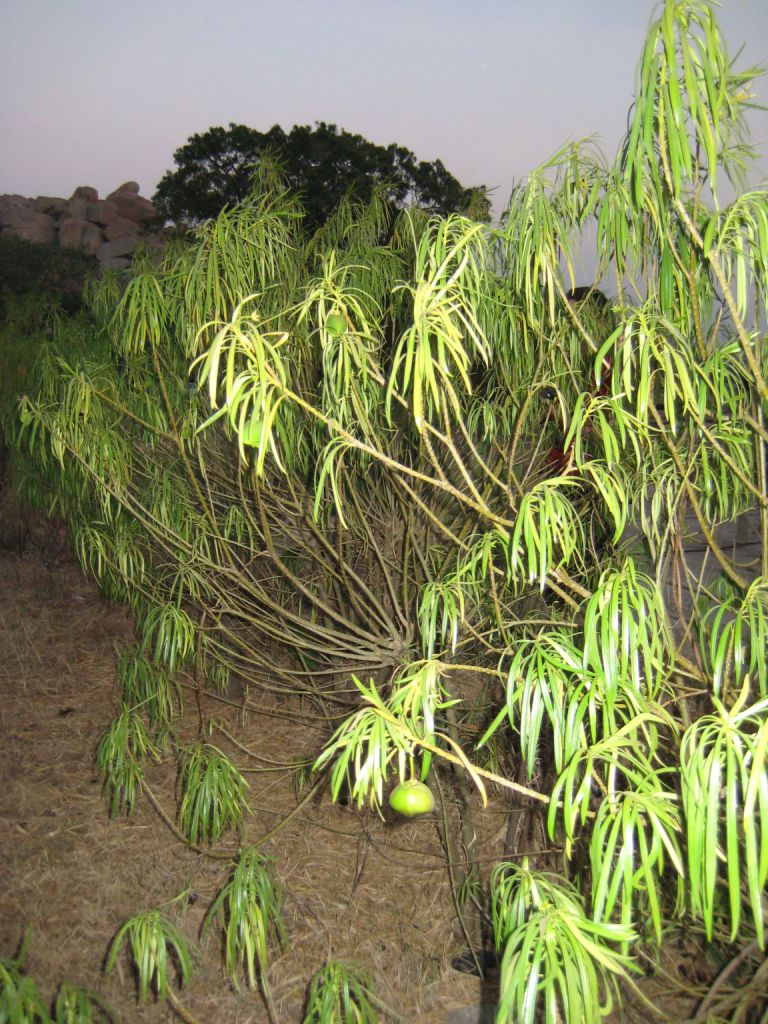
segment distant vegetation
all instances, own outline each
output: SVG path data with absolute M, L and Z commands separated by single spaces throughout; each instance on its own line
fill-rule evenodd
M 243 201 L 253 188 L 256 165 L 267 156 L 281 171 L 290 189 L 301 198 L 306 226 L 312 231 L 322 226 L 347 195 L 366 204 L 376 190 L 396 207 L 411 202 L 435 214 L 469 212 L 478 219 L 489 219 L 490 207 L 485 188 L 465 188 L 438 159 L 432 162 L 419 161 L 411 151 L 396 144 L 382 146 L 321 121 L 315 127 L 295 126 L 287 133 L 277 124 L 264 133 L 242 125 L 209 128 L 205 133 L 193 135 L 174 155 L 176 169 L 164 175 L 152 200 L 168 220 L 179 222 L 198 222 L 218 215 L 223 208 Z
M 96 270 L 96 260 L 81 254 L 57 247 L 34 243 L 5 234 L 0 236 L 0 449 L 3 444 L 3 436 L 11 430 L 15 422 L 18 396 L 23 392 L 42 344 L 51 337 L 54 318 L 62 314 L 75 314 L 81 307 L 86 278 Z
M 43 303 L 55 302 L 64 310 L 74 313 L 80 306 L 85 279 L 97 268 L 96 260 L 75 251 L 26 241 L 9 234 L 1 234 L 0 239 L 0 316 L 7 307 L 9 296 L 21 296 L 38 295 Z

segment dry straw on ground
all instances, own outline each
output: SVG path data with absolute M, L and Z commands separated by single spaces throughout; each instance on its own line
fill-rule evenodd
M 223 973 L 217 937 L 198 938 L 202 918 L 225 874 L 227 863 L 185 850 L 144 798 L 133 817 L 109 821 L 92 760 L 98 739 L 115 708 L 115 646 L 131 641 L 132 626 L 126 611 L 107 602 L 66 557 L 47 567 L 42 553 L 0 554 L 0 772 L 0 860 L 4 870 L 0 899 L 0 956 L 10 957 L 27 931 L 31 934 L 25 966 L 48 999 L 63 979 L 98 992 L 125 1020 L 162 1021 L 170 1014 L 162 1005 L 137 1006 L 129 968 L 108 978 L 102 968 L 111 939 L 126 917 L 161 903 L 198 950 L 195 975 L 181 997 L 199 1021 L 255 1022 L 267 1019 L 258 993 L 234 993 Z M 276 1003 L 286 1024 L 299 1021 L 308 978 L 330 956 L 357 961 L 375 978 L 378 996 L 407 1021 L 440 1019 L 448 1010 L 481 1000 L 480 982 L 451 970 L 449 961 L 463 945 L 454 930 L 454 911 L 434 818 L 398 825 L 384 823 L 372 812 L 331 805 L 326 793 L 290 821 L 266 846 L 285 889 L 290 946 L 274 956 L 270 977 Z M 280 707 L 245 716 L 224 703 L 216 714 L 249 755 L 222 736 L 216 739 L 248 769 L 252 810 L 247 836 L 253 841 L 278 824 L 297 804 L 287 764 L 319 749 L 320 734 L 279 717 Z M 149 770 L 149 784 L 170 816 L 174 814 L 174 776 L 168 763 Z M 194 701 L 190 701 L 179 731 L 188 740 L 195 735 Z

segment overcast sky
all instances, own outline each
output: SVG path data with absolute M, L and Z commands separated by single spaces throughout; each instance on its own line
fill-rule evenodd
M 155 0 L 0 0 L 2 35 L 0 47 L 0 193 L 69 196 L 77 185 L 91 184 L 104 195 L 126 180 L 139 181 L 143 195 L 151 196 L 162 174 L 173 167 L 173 152 L 193 133 L 234 121 L 261 130 L 325 120 L 381 144 L 395 142 L 412 149 L 421 160 L 441 159 L 463 184 L 496 187 L 496 209 L 502 207 L 514 183 L 566 141 L 595 133 L 607 153 L 612 153 L 625 130 L 642 43 L 655 5 L 646 0 Z M 768 0 L 725 0 L 719 16 L 732 52 L 745 43 L 742 63 L 768 62 Z M 768 113 L 752 115 L 753 139 L 762 149 L 758 178 L 768 178 Z M 759 85 L 760 101 L 768 104 L 768 86 Z

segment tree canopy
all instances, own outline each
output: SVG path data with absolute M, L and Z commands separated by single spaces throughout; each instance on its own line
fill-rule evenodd
M 383 147 L 329 123 L 319 122 L 314 126 L 294 126 L 288 134 L 277 124 L 265 132 L 232 123 L 227 127 L 212 127 L 202 134 L 195 134 L 174 154 L 175 170 L 166 172 L 159 184 L 153 200 L 168 220 L 196 222 L 217 216 L 223 208 L 241 202 L 253 187 L 254 165 L 268 154 L 281 168 L 291 189 L 301 195 L 310 231 L 322 225 L 348 193 L 367 203 L 375 187 L 385 185 L 388 197 L 398 207 L 412 201 L 433 213 L 445 215 L 470 209 L 473 216 L 488 220 L 490 205 L 484 186 L 466 189 L 438 159 L 432 162 L 421 161 L 409 150 L 394 143 Z

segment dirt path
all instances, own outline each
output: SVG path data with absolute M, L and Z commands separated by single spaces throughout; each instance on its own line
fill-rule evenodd
M 111 978 L 102 969 L 114 933 L 128 916 L 161 904 L 195 948 L 196 973 L 180 997 L 199 1022 L 261 1022 L 267 1018 L 258 992 L 235 993 L 223 974 L 217 939 L 198 936 L 203 915 L 226 876 L 227 864 L 184 849 L 143 798 L 133 818 L 108 819 L 94 762 L 96 743 L 115 711 L 115 645 L 131 642 L 132 626 L 126 611 L 107 602 L 66 557 L 48 569 L 40 553 L 30 549 L 23 555 L 0 553 L 0 865 L 0 957 L 11 957 L 26 932 L 30 935 L 25 967 L 49 1000 L 63 979 L 95 991 L 128 1022 L 172 1020 L 163 1004 L 136 1005 L 134 982 L 126 961 Z M 286 892 L 285 918 L 291 940 L 285 952 L 275 952 L 269 976 L 282 1024 L 299 1024 L 308 978 L 329 956 L 354 960 L 374 976 L 378 995 L 407 1022 L 478 1019 L 460 1009 L 481 1000 L 479 983 L 450 969 L 450 959 L 461 945 L 451 927 L 454 914 L 434 822 L 427 820 L 392 829 L 370 814 L 328 805 L 327 800 L 293 819 L 267 847 Z M 274 708 L 242 720 L 236 709 L 222 706 L 221 717 L 252 756 L 236 752 L 251 784 L 249 840 L 262 836 L 296 806 L 290 774 L 283 766 L 320 741 L 277 716 Z M 148 780 L 171 818 L 174 814 L 174 770 L 170 761 L 149 771 Z M 193 700 L 178 728 L 183 739 L 194 738 Z

